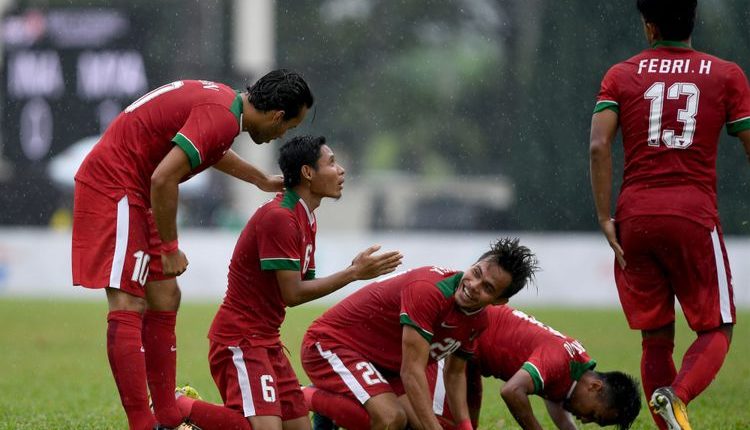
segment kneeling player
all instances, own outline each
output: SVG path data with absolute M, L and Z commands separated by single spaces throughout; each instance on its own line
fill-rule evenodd
M 469 365 L 467 389 L 470 415 L 475 424 L 478 420 L 482 394 L 481 376 L 492 377 L 507 381 L 501 389 L 501 396 L 516 420 L 524 429 L 542 429 L 533 412 L 528 396 L 534 394 L 543 397 L 550 416 L 560 430 L 573 430 L 577 428 L 570 414 L 584 423 L 595 422 L 601 426 L 616 425 L 623 429 L 628 428 L 638 415 L 641 405 L 637 380 L 621 372 L 598 372 L 593 370 L 596 364 L 579 342 L 541 323 L 532 317 L 508 306 L 491 306 L 486 311 L 489 321 L 489 327 L 478 339 L 475 358 Z M 444 427 L 451 428 L 452 417 L 445 399 L 446 389 L 439 371 L 442 363 L 436 363 L 428 368 L 428 377 L 433 388 L 435 413 L 443 418 Z
M 486 305 L 504 303 L 524 286 L 536 270 L 536 258 L 529 249 L 519 244 L 517 239 L 501 239 L 464 273 L 435 267 L 418 268 L 366 286 L 329 310 L 312 324 L 303 340 L 302 365 L 315 387 L 304 390 L 312 410 L 331 418 L 337 424 L 351 430 L 368 429 L 403 429 L 407 424 L 414 429 L 440 430 L 441 426 L 433 412 L 425 369 L 429 360 L 446 360 L 445 380 L 449 402 L 462 429 L 471 429 L 466 400 L 465 360 L 474 352 L 477 337 L 487 326 Z

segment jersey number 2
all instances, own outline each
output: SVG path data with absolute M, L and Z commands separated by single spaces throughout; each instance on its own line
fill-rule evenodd
M 682 135 L 675 135 L 675 131 L 670 129 L 661 130 L 661 123 L 665 94 L 665 82 L 655 82 L 644 94 L 644 98 L 650 101 L 648 140 L 648 146 L 658 147 L 661 140 L 668 148 L 683 149 L 691 146 L 696 125 L 695 118 L 698 112 L 698 104 L 700 93 L 699 88 L 693 83 L 674 83 L 667 89 L 666 98 L 672 100 L 676 100 L 683 96 L 687 96 L 686 106 L 678 111 L 677 120 L 684 124 Z

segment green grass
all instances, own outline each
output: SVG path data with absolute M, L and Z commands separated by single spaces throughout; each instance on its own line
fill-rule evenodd
M 100 302 L 51 301 L 0 298 L 0 429 L 126 429 L 126 422 L 108 366 L 105 346 L 106 306 L 103 296 Z M 620 369 L 635 375 L 639 373 L 640 335 L 629 330 L 619 310 L 567 309 L 524 309 L 552 327 L 578 338 L 598 362 L 600 370 Z M 709 389 L 690 405 L 691 422 L 696 429 L 750 429 L 750 412 L 745 403 L 750 395 L 750 341 L 750 329 L 742 324 L 735 329 L 733 346 L 722 370 Z M 178 382 L 195 385 L 207 400 L 216 402 L 220 399 L 208 371 L 206 334 L 217 304 L 183 304 L 178 321 Z M 324 309 L 311 307 L 291 309 L 282 332 L 301 381 L 308 382 L 296 356 L 304 329 Z M 486 380 L 484 404 L 481 417 L 481 428 L 518 428 L 499 397 L 497 380 Z M 692 334 L 680 320 L 678 327 L 677 354 L 681 355 L 692 339 Z M 541 403 L 536 398 L 533 403 L 544 428 L 554 428 Z M 634 429 L 650 429 L 654 427 L 644 407 Z M 739 316 L 741 323 L 750 318 L 750 312 L 744 311 Z

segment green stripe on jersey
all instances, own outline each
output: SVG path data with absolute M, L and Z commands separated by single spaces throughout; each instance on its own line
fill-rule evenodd
M 597 103 L 594 109 L 593 113 L 597 113 L 603 111 L 607 109 L 610 109 L 619 114 L 619 108 L 618 103 L 617 103 L 613 101 L 607 101 L 609 100 L 605 101 L 601 101 Z
M 452 296 L 455 292 L 461 279 L 463 272 L 459 272 L 454 275 L 448 278 L 446 278 L 438 282 L 436 285 L 440 290 L 445 297 L 448 298 Z
M 586 371 L 594 369 L 596 365 L 596 361 L 592 359 L 586 363 L 582 363 L 574 361 L 570 361 L 570 370 L 572 379 L 578 381 L 581 377 Z
M 304 277 L 305 280 L 310 280 L 315 279 L 315 269 L 308 269 Z
M 299 271 L 301 266 L 299 259 L 270 258 L 272 259 L 261 259 L 261 270 L 292 270 Z
M 239 126 L 239 131 L 242 132 L 242 125 L 241 121 L 243 109 L 243 103 L 242 96 L 240 92 L 238 92 L 230 107 L 230 111 L 234 114 L 237 119 Z
M 528 372 L 532 378 L 534 385 L 534 394 L 541 394 L 544 388 L 544 383 L 542 378 L 537 368 L 533 364 L 529 362 L 525 362 L 521 367 Z
M 281 207 L 293 210 L 300 198 L 292 189 L 288 189 L 284 191 L 284 196 L 280 205 Z
M 733 136 L 735 136 L 739 133 L 745 130 L 750 129 L 750 117 L 746 117 L 727 123 L 727 133 Z
M 402 313 L 400 316 L 400 325 L 407 325 L 412 327 L 424 338 L 430 343 L 433 335 L 433 334 L 425 330 L 419 326 L 406 314 Z
M 177 133 L 172 140 L 175 144 L 183 150 L 188 157 L 191 169 L 194 169 L 200 165 L 202 160 L 199 152 L 196 146 L 192 143 L 193 142 L 181 133 Z
M 682 41 L 657 40 L 652 43 L 651 48 L 655 48 L 663 46 L 670 47 L 677 47 L 681 48 L 692 49 L 692 48 L 689 44 Z

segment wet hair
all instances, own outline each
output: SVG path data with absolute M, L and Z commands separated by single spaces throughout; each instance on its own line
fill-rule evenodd
M 602 380 L 605 388 L 603 395 L 609 409 L 616 412 L 615 417 L 611 422 L 599 423 L 603 426 L 607 425 L 617 425 L 618 429 L 623 430 L 629 429 L 641 410 L 641 393 L 639 387 L 639 382 L 631 376 L 625 373 L 617 371 L 610 372 L 595 372 L 598 377 Z
M 306 82 L 298 73 L 285 69 L 280 69 L 269 72 L 252 85 L 247 88 L 249 102 L 258 110 L 264 112 L 272 110 L 279 110 L 284 111 L 284 119 L 288 120 L 298 116 L 303 106 L 311 108 L 314 102 L 313 96 Z
M 510 298 L 523 288 L 534 277 L 534 273 L 539 269 L 537 259 L 533 252 L 525 246 L 519 244 L 519 238 L 503 238 L 491 244 L 491 248 L 480 257 L 478 261 L 486 260 L 495 263 L 511 275 L 511 283 L 502 293 L 500 298 Z
M 301 168 L 306 165 L 311 166 L 315 171 L 318 168 L 317 163 L 321 153 L 321 148 L 327 140 L 321 136 L 316 137 L 312 136 L 297 136 L 292 138 L 281 146 L 279 152 L 278 164 L 282 172 L 284 179 L 284 185 L 287 189 L 295 187 L 301 183 Z
M 679 41 L 688 39 L 692 33 L 694 27 L 696 14 L 697 0 L 637 0 L 637 7 L 646 22 L 654 24 L 659 30 L 662 40 Z

